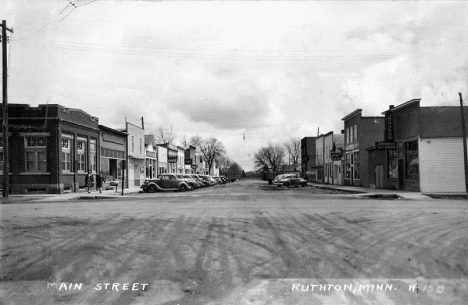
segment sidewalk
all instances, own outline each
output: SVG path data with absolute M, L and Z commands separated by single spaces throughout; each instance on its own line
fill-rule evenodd
M 426 199 L 433 199 L 419 192 L 412 192 L 401 190 L 378 189 L 372 188 L 359 187 L 339 185 L 326 184 L 314 183 L 309 182 L 308 184 L 314 187 L 319 188 L 334 190 L 338 190 L 348 192 L 356 197 L 369 198 L 376 198 L 383 199 L 387 198 L 390 199 L 396 199 L 396 198 L 417 200 Z
M 118 193 L 116 190 L 103 190 L 101 194 L 96 190 L 91 191 L 91 193 L 87 193 L 86 191 L 82 190 L 78 192 L 69 192 L 62 194 L 27 194 L 9 195 L 9 199 L 6 200 L 16 203 L 22 202 L 22 198 L 26 202 L 46 202 L 63 201 L 81 199 L 86 200 L 99 199 L 122 198 L 142 192 L 142 190 L 140 187 L 134 186 L 136 187 L 124 188 L 124 195 L 122 196 L 121 188 L 118 189 Z

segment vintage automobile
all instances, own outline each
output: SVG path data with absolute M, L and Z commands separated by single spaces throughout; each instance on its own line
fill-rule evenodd
M 191 186 L 195 189 L 201 188 L 200 187 L 200 183 L 195 179 L 188 174 L 177 174 L 176 176 L 181 179 L 185 179 L 188 183 Z
M 300 178 L 295 174 L 283 174 L 276 176 L 272 183 L 280 187 L 281 186 L 289 187 L 292 186 L 300 186 L 304 187 L 307 186 L 307 182 L 304 178 Z
M 196 174 L 191 174 L 190 176 L 197 180 L 202 187 L 206 187 L 211 185 L 208 180 L 203 179 L 203 178 Z
M 185 191 L 193 189 L 185 179 L 181 179 L 177 178 L 175 174 L 166 173 L 168 174 L 161 174 L 158 178 L 154 179 L 146 179 L 141 186 L 144 192 L 153 193 L 157 191 Z

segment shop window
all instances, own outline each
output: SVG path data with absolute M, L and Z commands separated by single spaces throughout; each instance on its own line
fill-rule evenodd
M 398 179 L 398 151 L 396 150 L 389 150 L 388 153 L 388 178 L 391 179 Z
M 66 171 L 68 172 L 72 171 L 71 166 L 71 139 L 65 138 L 63 139 L 62 140 L 62 171 Z
M 346 154 L 346 158 L 345 156 L 346 162 L 346 177 L 347 179 L 351 178 L 351 154 Z
M 77 151 L 78 167 L 78 171 L 85 172 L 88 170 L 86 166 L 86 142 L 81 140 L 80 139 L 77 143 Z
M 419 178 L 419 168 L 418 149 L 418 145 L 417 141 L 413 141 L 409 142 L 406 142 L 405 145 L 406 167 L 406 178 Z
M 354 155 L 354 179 L 360 179 L 360 154 L 359 152 L 355 152 Z
M 25 142 L 26 172 L 46 172 L 47 167 L 46 156 L 47 141 L 46 137 L 26 137 Z

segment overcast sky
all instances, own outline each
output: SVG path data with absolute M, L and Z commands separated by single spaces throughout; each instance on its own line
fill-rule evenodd
M 299 2 L 220 2 L 100 0 L 51 1 L 7 0 L 0 9 L 2 17 L 14 31 L 9 56 L 9 102 L 35 105 L 49 103 L 80 109 L 99 118 L 99 123 L 114 128 L 123 128 L 125 119 L 138 125 L 144 116 L 146 133 L 154 133 L 158 127 L 173 128 L 180 138 L 197 134 L 203 137 L 214 136 L 225 144 L 229 156 L 246 170 L 253 170 L 253 155 L 260 147 L 295 137 L 315 136 L 319 127 L 322 134 L 331 131 L 339 133 L 343 125 L 341 118 L 360 107 L 365 115 L 378 115 L 392 104 L 397 105 L 414 98 L 422 98 L 421 106 L 459 105 L 458 91 L 468 97 L 468 2 L 431 1 L 405 2 L 386 1 L 342 2 L 321 1 Z

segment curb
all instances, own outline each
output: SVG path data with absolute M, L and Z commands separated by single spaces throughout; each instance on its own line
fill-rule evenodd
M 326 189 L 330 190 L 341 191 L 353 194 L 367 194 L 367 192 L 361 191 L 352 190 L 337 188 L 325 186 L 322 186 L 310 185 L 314 188 L 319 188 Z

